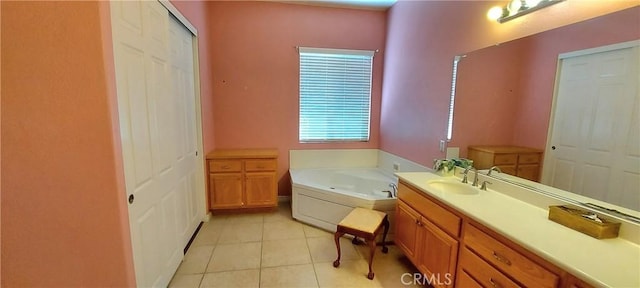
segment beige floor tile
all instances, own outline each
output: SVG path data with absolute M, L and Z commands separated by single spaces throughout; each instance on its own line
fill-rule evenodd
M 269 222 L 265 222 L 264 225 L 263 240 L 293 239 L 306 238 L 303 229 L 304 225 L 296 221 L 292 220 L 287 220 L 285 221 Z
M 208 222 L 205 222 L 204 225 L 217 224 L 222 224 L 226 223 L 228 216 L 223 214 L 221 215 L 212 215 Z
M 220 222 L 218 223 L 209 223 L 202 226 L 198 233 L 198 234 L 192 244 L 192 246 L 214 245 L 217 244 L 218 239 L 222 232 L 224 225 Z
M 231 225 L 245 223 L 263 223 L 264 219 L 264 214 L 262 213 L 247 213 L 245 214 L 235 214 L 227 215 L 226 221 L 227 225 Z
M 264 221 L 265 223 L 270 222 L 293 220 L 291 210 L 289 206 L 279 206 L 277 211 L 272 213 L 268 213 L 264 215 Z
M 247 222 L 243 223 L 228 223 L 228 225 L 225 225 L 221 232 L 220 236 L 218 240 L 218 244 L 242 243 L 247 242 L 256 242 L 262 240 L 263 223 L 254 223 Z
M 381 253 L 377 250 L 374 259 L 373 267 L 377 277 L 383 287 L 421 287 L 420 282 L 414 283 L 413 278 L 414 273 L 420 273 L 395 245 L 391 245 L 387 254 Z M 366 254 L 368 258 L 368 250 L 365 253 L 364 249 L 360 252 Z
M 262 249 L 262 267 L 271 267 L 289 265 L 303 264 L 312 263 L 306 241 L 303 237 L 302 239 L 292 239 L 278 240 L 264 241 Z
M 362 260 L 355 260 L 341 261 L 340 266 L 336 268 L 330 263 L 313 263 L 316 272 L 316 276 L 319 283 L 319 287 L 382 287 L 376 275 L 372 281 L 367 278 L 368 270 L 368 265 L 366 261 L 361 259 Z M 376 272 L 374 267 L 374 273 Z
M 185 256 L 176 273 L 177 274 L 193 274 L 204 273 L 210 258 L 214 249 L 214 246 L 198 246 L 194 247 L 191 247 Z
M 262 242 L 251 242 L 249 243 L 225 244 L 221 244 L 216 247 L 210 260 L 206 270 L 208 272 L 214 272 L 251 269 L 260 268 L 261 256 L 261 250 Z
M 170 282 L 168 287 L 173 288 L 198 288 L 203 277 L 203 274 L 191 274 L 189 275 L 175 275 L 171 282 Z
M 322 237 L 307 238 L 307 241 L 313 263 L 326 262 L 332 262 L 337 259 L 337 250 L 333 236 L 326 236 Z M 343 237 L 340 238 L 341 256 L 341 260 L 352 260 L 363 259 L 349 239 Z
M 281 266 L 277 267 L 265 268 L 261 270 L 260 288 L 264 288 L 277 287 L 275 288 L 286 287 L 318 287 L 313 264 L 305 264 L 303 265 Z
M 333 236 L 334 232 L 330 232 L 316 227 L 305 224 L 303 228 L 306 237 L 320 237 L 329 235 Z
M 260 269 L 253 269 L 249 270 L 229 271 L 225 272 L 209 273 L 205 274 L 202 280 L 200 287 L 205 288 L 211 287 L 212 288 L 221 287 L 228 288 L 237 287 L 248 288 L 255 287 L 259 287 Z

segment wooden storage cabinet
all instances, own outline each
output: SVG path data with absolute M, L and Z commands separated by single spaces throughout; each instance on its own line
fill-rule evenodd
M 460 220 L 456 215 L 446 210 L 411 188 L 401 182 L 398 191 L 398 199 L 395 218 L 396 228 L 394 242 L 428 279 L 433 280 L 430 284 L 434 287 L 453 287 L 455 276 L 458 247 L 458 240 Z
M 498 166 L 504 174 L 505 173 L 534 181 L 539 181 L 542 157 L 542 150 L 532 148 L 513 146 L 468 146 L 468 158 L 474 161 L 474 167 L 478 169 L 488 169 L 494 166 Z
M 277 151 L 268 149 L 247 149 L 245 150 L 215 150 L 207 155 L 208 185 L 209 205 L 211 210 L 247 208 L 277 207 Z
M 434 287 L 501 287 L 586 288 L 593 287 L 488 228 L 478 223 L 459 211 L 451 208 L 407 183 L 401 178 L 398 189 L 398 199 L 396 208 L 394 241 L 397 246 L 426 278 L 438 280 L 430 285 Z M 451 277 L 451 281 L 447 281 L 447 277 Z

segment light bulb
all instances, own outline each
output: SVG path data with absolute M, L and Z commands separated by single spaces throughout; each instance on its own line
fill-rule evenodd
M 520 8 L 522 7 L 522 3 L 521 0 L 512 0 L 508 6 L 509 15 L 512 16 L 519 12 Z
M 525 0 L 526 5 L 529 9 L 530 8 L 537 6 L 542 0 Z
M 488 19 L 492 20 L 496 20 L 500 18 L 502 16 L 503 12 L 503 8 L 497 6 L 490 8 L 487 14 Z

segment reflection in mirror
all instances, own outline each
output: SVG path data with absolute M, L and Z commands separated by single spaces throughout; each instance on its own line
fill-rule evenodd
M 461 157 L 468 157 L 469 146 L 512 146 L 532 148 L 543 152 L 545 161 L 551 150 L 546 148 L 552 116 L 559 54 L 640 39 L 640 6 L 631 8 L 494 46 L 470 52 L 460 62 L 458 68 L 453 130 L 449 147 L 459 147 Z M 621 190 L 625 195 L 614 195 L 617 191 L 601 191 L 596 195 L 584 195 L 586 196 L 638 211 L 640 206 L 640 176 L 635 172 L 625 174 L 626 187 Z M 636 155 L 634 159 L 627 159 L 627 166 L 640 167 L 640 155 Z M 637 76 L 634 83 L 635 95 L 635 106 L 639 102 Z M 545 168 L 545 162 L 540 161 L 543 168 L 538 167 L 539 177 Z M 546 184 L 550 183 L 546 176 L 534 180 L 540 180 Z M 629 147 L 619 147 L 615 149 L 634 149 Z M 588 122 L 594 119 L 583 119 Z

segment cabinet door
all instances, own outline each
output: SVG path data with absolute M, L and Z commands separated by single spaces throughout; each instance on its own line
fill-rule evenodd
M 394 242 L 404 253 L 410 260 L 414 261 L 416 259 L 415 250 L 416 252 L 417 231 L 420 215 L 402 201 L 397 202 L 395 217 L 395 227 Z
M 215 174 L 209 174 L 210 188 L 210 205 L 212 209 L 221 208 L 238 208 L 243 206 L 242 179 L 242 173 L 217 173 Z
M 418 227 L 417 258 L 416 265 L 419 271 L 425 274 L 432 287 L 453 287 L 453 282 L 455 273 L 458 249 L 458 241 L 447 234 L 428 220 L 423 217 L 420 220 Z
M 256 207 L 277 206 L 277 197 L 276 174 L 273 172 L 254 172 L 250 173 L 246 173 L 245 191 L 246 207 Z
M 516 176 L 517 172 L 516 166 L 514 165 L 501 165 L 497 167 L 499 167 L 503 173 Z
M 519 164 L 517 170 L 517 174 L 516 176 L 533 181 L 539 181 L 539 176 L 540 166 L 537 164 L 526 164 L 528 165 Z

